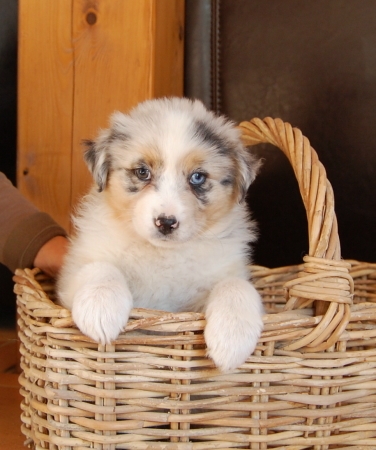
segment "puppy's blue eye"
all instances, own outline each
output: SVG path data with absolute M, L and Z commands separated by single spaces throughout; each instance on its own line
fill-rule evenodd
M 189 181 L 191 185 L 197 186 L 201 185 L 205 183 L 207 177 L 204 173 L 198 172 L 194 172 L 191 176 Z
M 147 181 L 151 179 L 151 173 L 149 169 L 142 167 L 141 167 L 134 170 L 135 175 L 142 181 Z

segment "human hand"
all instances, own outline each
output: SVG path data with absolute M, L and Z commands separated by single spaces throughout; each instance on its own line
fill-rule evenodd
M 64 257 L 67 251 L 68 243 L 69 242 L 67 238 L 63 236 L 56 236 L 48 241 L 41 247 L 34 260 L 34 266 L 39 268 L 48 275 L 52 277 L 56 277 L 60 270 L 64 259 Z

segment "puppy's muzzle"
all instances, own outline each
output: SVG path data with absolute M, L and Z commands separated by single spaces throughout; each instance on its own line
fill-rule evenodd
M 160 214 L 155 220 L 155 225 L 158 229 L 159 232 L 165 235 L 171 234 L 174 230 L 178 228 L 179 224 L 175 216 L 172 215 L 167 217 L 165 214 Z

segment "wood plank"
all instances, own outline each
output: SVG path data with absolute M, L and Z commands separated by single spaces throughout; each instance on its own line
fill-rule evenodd
M 167 95 L 183 95 L 183 40 L 184 0 L 61 0 L 19 0 L 19 58 L 18 147 L 18 185 L 22 193 L 42 210 L 48 212 L 66 229 L 70 229 L 70 215 L 72 207 L 87 190 L 92 180 L 83 161 L 81 140 L 95 137 L 99 129 L 107 126 L 110 114 L 115 110 L 127 111 L 141 101 L 150 98 Z
M 71 156 L 73 96 L 73 56 L 71 42 L 71 16 L 72 0 L 19 0 L 19 50 L 18 77 L 18 166 L 17 170 L 18 186 L 22 193 L 39 208 L 50 213 L 55 220 L 64 227 L 68 228 L 71 193 Z
M 152 36 L 150 28 L 152 2 L 148 0 L 129 1 L 119 0 L 103 0 L 95 3 L 89 0 L 79 0 L 74 2 L 73 17 L 73 26 L 75 65 L 75 74 L 73 139 L 72 182 L 73 204 L 86 191 L 91 182 L 91 178 L 83 161 L 81 143 L 82 139 L 95 137 L 99 129 L 107 126 L 110 114 L 115 110 L 127 110 L 135 104 L 150 96 L 151 72 L 150 50 L 152 46 Z
M 0 376 L 0 437 L 0 450 L 21 450 L 24 448 L 23 444 L 25 440 L 25 436 L 21 432 L 21 421 L 20 416 L 21 412 L 20 405 L 22 397 L 19 392 L 18 375 L 16 374 L 2 374 Z
M 174 96 L 183 96 L 183 90 L 184 47 L 184 0 L 156 0 L 155 5 L 155 49 L 154 56 L 153 97 Z
M 86 192 L 92 181 L 83 160 L 80 142 L 84 139 L 96 137 L 99 129 L 107 127 L 110 114 L 116 110 L 127 111 L 141 101 L 160 95 L 183 95 L 183 45 L 181 28 L 183 19 L 184 0 L 127 0 L 103 0 L 95 3 L 89 0 L 74 1 L 73 23 L 75 66 L 75 74 L 72 177 L 72 204 Z
M 0 373 L 8 370 L 17 366 L 19 361 L 19 350 L 18 352 L 19 344 L 16 329 L 0 329 Z

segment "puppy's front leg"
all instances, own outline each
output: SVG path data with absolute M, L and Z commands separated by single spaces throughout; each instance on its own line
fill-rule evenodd
M 234 369 L 243 363 L 253 353 L 263 328 L 263 308 L 261 299 L 259 294 L 250 282 L 236 277 L 225 279 L 217 284 L 212 291 L 209 297 L 206 309 L 206 316 L 207 324 L 204 332 L 208 353 L 218 368 L 225 372 Z
M 133 303 L 132 297 L 123 274 L 117 267 L 112 264 L 105 262 L 96 262 L 84 265 L 77 274 L 77 279 L 80 284 L 76 283 L 77 288 L 73 294 L 72 317 L 79 329 L 86 335 L 98 342 L 104 344 L 109 343 L 117 337 L 127 323 Z

